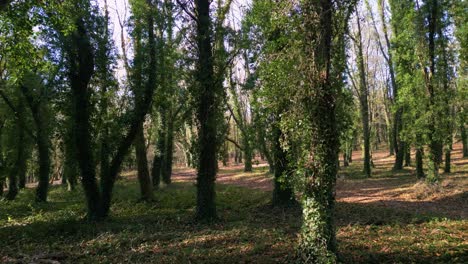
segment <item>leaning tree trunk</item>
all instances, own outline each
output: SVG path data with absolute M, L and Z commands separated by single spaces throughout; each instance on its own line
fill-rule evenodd
M 156 49 L 156 42 L 154 32 L 154 18 L 151 10 L 154 10 L 154 5 L 151 0 L 147 0 L 146 3 L 149 10 L 146 14 L 147 35 L 148 63 L 145 73 L 147 77 L 143 91 L 136 98 L 131 124 L 126 134 L 118 145 L 117 150 L 110 164 L 109 174 L 101 180 L 102 198 L 100 212 L 101 217 L 107 217 L 109 213 L 111 204 L 113 188 L 118 174 L 121 168 L 122 163 L 137 135 L 140 127 L 143 123 L 152 103 L 154 92 L 156 88 L 156 73 L 157 68 Z

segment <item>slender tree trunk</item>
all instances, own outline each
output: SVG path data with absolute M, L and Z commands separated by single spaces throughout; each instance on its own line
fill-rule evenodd
M 450 173 L 451 171 L 451 158 L 452 144 L 450 144 L 446 146 L 445 151 L 445 165 L 444 172 L 446 173 Z
M 2 175 L 3 173 L 4 172 L 0 171 L 0 198 L 3 197 L 4 192 L 4 188 L 5 182 L 4 175 Z M 3 169 L 2 167 L 1 169 Z
M 434 77 L 436 74 L 436 36 L 438 19 L 439 9 L 438 3 L 436 0 L 432 0 L 428 5 L 429 11 L 427 29 L 428 27 L 428 46 L 429 64 L 430 62 L 429 70 L 425 69 L 425 76 L 426 88 L 429 95 L 429 104 L 430 108 L 434 108 L 436 105 L 436 88 L 434 84 Z M 442 144 L 438 138 L 438 131 L 436 131 L 438 119 L 436 109 L 432 109 L 432 111 L 429 122 L 429 146 L 428 165 L 429 169 L 427 178 L 429 182 L 437 182 L 439 179 L 439 167 L 442 155 Z
M 214 82 L 214 76 L 212 42 L 212 29 L 210 13 L 210 0 L 195 0 L 195 4 L 197 19 L 197 39 L 198 55 L 196 79 L 198 83 L 198 93 L 199 99 L 197 112 L 197 116 L 199 124 L 199 141 L 198 145 L 199 151 L 199 159 L 197 181 L 197 218 L 203 220 L 209 220 L 217 217 L 216 213 L 215 196 L 215 182 L 217 170 L 217 160 L 216 156 L 217 148 L 217 130 L 218 100 L 219 95 Z
M 142 200 L 147 201 L 151 200 L 153 197 L 153 192 L 151 180 L 149 173 L 146 148 L 145 140 L 144 135 L 143 126 L 144 125 L 140 124 L 135 140 L 135 148 L 137 164 L 137 174 L 140 187 L 141 197 Z
M 364 149 L 363 147 L 364 162 L 364 166 L 363 171 L 367 178 L 371 176 L 371 166 L 370 143 L 370 134 L 369 115 L 368 92 L 368 88 L 367 84 L 364 57 L 362 44 L 362 40 L 360 18 L 357 13 L 356 17 L 358 28 L 358 39 L 356 44 L 358 49 L 358 62 L 360 82 L 360 97 L 361 117 L 363 132 L 363 141 Z
M 25 144 L 25 132 L 24 130 L 20 128 L 20 131 L 18 131 L 19 142 L 18 151 L 17 169 L 18 179 L 18 188 L 23 190 L 26 186 L 26 176 L 27 166 L 26 168 L 28 157 L 29 159 L 29 154 L 26 153 Z
M 421 147 L 417 147 L 416 152 L 416 171 L 417 177 L 418 179 L 422 179 L 426 177 L 425 176 L 423 168 L 423 157 L 424 153 L 423 152 L 423 148 Z
M 17 148 L 15 164 L 13 166 L 8 176 L 8 182 L 9 188 L 5 198 L 8 200 L 14 200 L 18 193 L 18 181 L 20 172 L 25 170 L 25 151 L 24 146 L 25 134 L 22 125 L 17 124 L 18 131 L 17 140 Z
M 40 113 L 36 113 L 39 115 L 33 119 L 35 119 L 36 127 L 37 146 L 38 150 L 39 166 L 39 182 L 36 191 L 36 201 L 41 202 L 47 202 L 47 197 L 49 185 L 50 166 L 51 166 L 49 147 L 50 145 L 48 132 L 46 128 L 47 124 L 47 120 L 43 120 Z
M 249 139 L 249 135 L 245 134 L 243 137 L 244 157 L 244 172 L 252 172 L 252 159 L 253 153 L 251 145 Z
M 164 183 L 167 184 L 171 184 L 172 168 L 173 162 L 174 140 L 174 123 L 171 117 L 168 121 L 167 124 L 167 130 L 165 144 L 163 168 L 162 167 L 163 172 L 162 177 Z
M 404 155 L 405 161 L 405 167 L 407 167 L 411 166 L 411 146 L 408 144 L 405 149 Z
M 155 150 L 152 167 L 151 173 L 153 185 L 155 188 L 159 188 L 161 182 L 162 174 L 163 163 L 163 159 L 165 152 L 165 139 L 166 137 L 165 132 L 165 128 L 161 127 L 158 131 L 158 137 L 156 143 Z M 164 114 L 161 110 L 162 116 L 161 114 L 162 120 L 161 124 L 165 124 L 165 119 L 166 119 Z

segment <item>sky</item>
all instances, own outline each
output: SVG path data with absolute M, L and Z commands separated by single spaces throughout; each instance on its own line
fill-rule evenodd
M 122 52 L 121 41 L 121 34 L 122 30 L 120 24 L 121 21 L 125 26 L 125 21 L 127 21 L 130 15 L 130 7 L 128 1 L 130 0 L 107 0 L 108 9 L 111 23 L 110 27 L 113 33 L 113 39 L 119 54 L 123 53 Z M 234 27 L 238 27 L 240 24 L 243 12 L 241 12 L 251 4 L 251 0 L 233 0 L 229 16 L 228 21 L 234 21 Z M 118 65 L 117 74 L 119 79 L 124 77 L 125 73 L 123 69 L 123 62 L 120 60 L 118 60 Z M 128 33 L 124 27 L 124 35 L 126 39 L 127 45 L 130 41 Z M 97 0 L 100 6 L 103 10 L 104 6 L 105 0 Z M 183 1 L 188 1 L 193 3 L 193 0 L 180 0 Z M 127 50 L 129 49 L 127 46 Z

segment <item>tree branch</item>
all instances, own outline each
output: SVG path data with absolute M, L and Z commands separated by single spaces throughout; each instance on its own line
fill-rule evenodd
M 226 137 L 225 139 L 230 142 L 232 143 L 238 148 L 242 151 L 244 151 L 244 149 L 234 140 L 226 136 Z

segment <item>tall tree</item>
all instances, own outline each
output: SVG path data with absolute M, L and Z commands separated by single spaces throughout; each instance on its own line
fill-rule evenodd
M 342 80 L 339 65 L 344 58 L 333 56 L 334 52 L 341 52 L 340 45 L 345 45 L 340 35 L 344 33 L 349 15 L 349 1 L 320 1 L 304 1 L 303 6 L 303 41 L 302 45 L 305 57 L 302 67 L 305 73 L 304 86 L 301 90 L 301 101 L 307 106 L 305 116 L 310 130 L 307 132 L 310 136 L 306 145 L 308 151 L 304 160 L 305 164 L 304 187 L 302 202 L 303 209 L 301 235 L 299 251 L 302 261 L 314 263 L 329 263 L 336 262 L 336 244 L 334 218 L 334 208 L 335 204 L 334 191 L 337 169 L 337 158 L 339 147 L 339 135 L 337 131 L 336 116 L 336 104 L 339 93 L 339 86 L 334 85 L 337 80 Z
M 196 25 L 196 44 L 197 50 L 196 73 L 197 88 L 196 92 L 197 110 L 196 115 L 198 122 L 198 142 L 197 146 L 199 155 L 198 159 L 197 186 L 197 218 L 203 220 L 209 220 L 217 217 L 215 199 L 215 182 L 217 170 L 217 160 L 218 140 L 217 136 L 220 113 L 220 107 L 223 92 L 220 85 L 216 85 L 214 75 L 213 36 L 212 22 L 210 12 L 210 7 L 211 1 L 205 0 L 195 0 L 194 18 Z
M 351 37 L 353 41 L 356 48 L 357 65 L 358 69 L 359 82 L 352 80 L 352 83 L 355 88 L 357 92 L 360 105 L 361 122 L 362 126 L 363 140 L 363 154 L 364 158 L 363 171 L 367 178 L 371 176 L 371 164 L 370 141 L 371 133 L 370 128 L 369 105 L 369 90 L 367 78 L 366 64 L 363 44 L 363 40 L 361 24 L 361 18 L 359 15 L 359 11 L 357 8 L 355 12 L 357 30 L 356 35 Z M 352 75 L 350 79 L 353 79 Z

